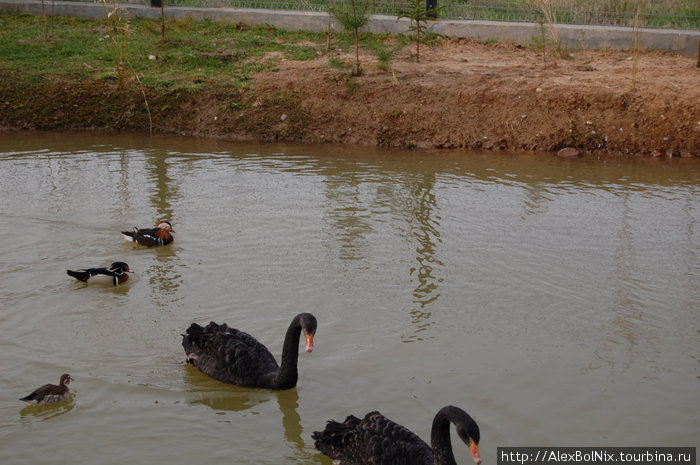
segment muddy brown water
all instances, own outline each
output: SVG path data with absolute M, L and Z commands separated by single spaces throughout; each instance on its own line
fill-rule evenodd
M 310 435 L 328 420 L 378 409 L 428 440 L 433 413 L 452 403 L 468 410 L 481 426 L 483 463 L 495 465 L 498 446 L 697 446 L 700 441 L 700 159 L 557 158 L 549 154 L 381 151 L 354 147 L 238 144 L 185 138 L 76 134 L 7 133 L 0 136 L 0 278 L 2 359 L 0 409 L 0 462 L 4 464 L 132 463 L 265 464 L 331 463 L 315 451 Z M 301 353 L 299 387 L 282 393 L 221 384 L 175 362 L 183 356 L 180 335 L 191 322 L 222 321 L 255 335 L 279 357 L 283 334 L 293 314 L 310 310 L 320 321 L 313 354 Z M 117 288 L 84 286 L 64 274 L 67 268 L 105 265 L 123 259 L 136 271 L 130 282 Z M 159 250 L 135 249 L 121 239 L 120 229 L 150 225 L 159 219 L 171 219 L 177 235 L 173 245 Z M 17 399 L 66 372 L 75 377 L 73 397 L 52 408 L 27 407 Z M 459 464 L 472 463 L 466 446 L 452 440 Z

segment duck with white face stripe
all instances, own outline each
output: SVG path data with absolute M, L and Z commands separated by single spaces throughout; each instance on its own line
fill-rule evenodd
M 172 234 L 175 233 L 171 223 L 168 221 L 161 221 L 153 228 L 142 228 L 134 227 L 132 231 L 121 231 L 124 239 L 137 245 L 142 245 L 148 247 L 156 247 L 168 245 L 173 242 L 174 238 Z
M 128 273 L 133 273 L 128 264 L 124 262 L 118 261 L 112 263 L 109 268 L 100 267 L 75 270 L 67 270 L 68 275 L 88 284 L 100 284 L 117 286 L 125 282 L 129 279 Z

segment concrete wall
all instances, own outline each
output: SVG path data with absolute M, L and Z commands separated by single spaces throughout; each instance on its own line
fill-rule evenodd
M 251 9 L 219 8 L 165 7 L 166 17 L 175 18 L 191 17 L 200 20 L 205 18 L 216 22 L 245 23 L 252 25 L 268 24 L 280 29 L 295 30 L 326 31 L 328 23 L 328 14 L 319 12 Z M 539 32 L 539 24 L 510 22 L 440 20 L 429 23 L 428 30 L 446 36 L 472 38 L 482 41 L 491 40 L 528 45 L 532 36 Z M 634 49 L 635 32 L 632 28 L 605 26 L 556 25 L 559 38 L 570 50 L 583 49 Z M 700 30 L 643 29 L 638 33 L 642 49 L 671 51 L 687 56 L 697 56 L 700 39 Z M 103 4 L 99 2 L 92 3 L 55 1 L 55 15 L 85 18 L 104 18 Z M 406 18 L 397 21 L 394 16 L 374 15 L 367 30 L 378 33 L 407 33 L 410 23 Z M 0 0 L 0 12 L 19 12 L 40 15 L 42 6 L 41 0 Z M 123 3 L 122 7 L 128 17 L 153 19 L 160 18 L 161 10 L 146 5 Z M 51 0 L 45 0 L 46 8 L 50 12 Z M 342 29 L 338 24 L 333 24 L 335 28 Z

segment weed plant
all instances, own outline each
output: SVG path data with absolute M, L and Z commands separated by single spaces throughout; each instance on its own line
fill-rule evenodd
M 408 8 L 399 12 L 397 19 L 407 18 L 411 21 L 409 30 L 415 33 L 414 34 L 416 47 L 416 62 L 420 63 L 420 44 L 423 39 L 422 34 L 423 30 L 426 26 L 429 19 L 435 18 L 441 9 L 441 7 L 426 10 L 423 0 L 409 0 L 408 4 Z
M 121 10 L 117 0 L 111 0 L 111 5 L 108 6 L 107 0 L 101 0 L 104 9 L 107 32 L 107 37 L 112 50 L 113 60 L 117 77 L 118 88 L 122 89 L 125 83 L 126 51 L 128 36 L 131 31 L 129 22 L 121 16 Z
M 553 38 L 550 34 L 550 29 L 546 27 L 544 21 L 539 21 L 538 24 L 539 25 L 538 32 L 533 35 L 530 40 L 529 46 L 532 51 L 542 54 L 543 62 L 543 67 L 547 69 L 547 57 L 551 49 L 552 51 L 556 47 Z
M 646 21 L 646 13 L 649 9 L 651 5 L 649 0 L 637 0 L 636 5 L 636 10 L 633 27 L 634 27 L 634 39 L 632 71 L 632 77 L 631 81 L 632 89 L 636 89 L 637 79 L 638 60 L 641 47 L 641 30 L 645 27 Z
M 342 25 L 345 31 L 352 31 L 355 44 L 355 53 L 356 61 L 354 74 L 358 76 L 361 74 L 361 66 L 359 57 L 360 41 L 360 31 L 369 21 L 369 2 L 365 0 L 346 0 L 337 3 L 333 6 L 332 13 Z

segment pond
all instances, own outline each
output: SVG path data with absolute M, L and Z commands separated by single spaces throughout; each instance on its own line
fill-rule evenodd
M 599 157 L 561 159 L 549 154 L 449 151 L 387 151 L 354 147 L 245 144 L 185 138 L 94 134 L 5 133 L 0 140 L 0 238 L 3 243 L 0 271 L 0 335 L 3 342 L 0 411 L 0 463 L 66 464 L 87 459 L 91 464 L 142 463 L 331 464 L 314 449 L 310 435 L 328 421 L 378 410 L 429 441 L 432 416 L 449 403 L 467 410 L 481 427 L 481 453 L 485 464 L 496 464 L 497 446 L 699 446 L 700 439 L 700 160 Z M 191 323 L 224 322 L 258 337 L 279 360 L 285 330 L 294 314 L 311 311 L 319 321 L 313 354 L 300 350 L 298 387 L 282 392 L 227 386 L 178 363 L 184 356 L 180 336 Z M 66 275 L 66 269 L 105 266 L 116 260 L 126 261 L 135 272 L 127 283 L 114 288 L 85 285 Z M 133 248 L 119 233 L 134 226 L 151 227 L 161 218 L 173 222 L 175 243 L 159 249 Z M 18 399 L 44 383 L 57 383 L 62 372 L 73 375 L 73 396 L 54 407 L 28 407 Z M 453 446 L 459 464 L 472 463 L 469 451 L 453 434 Z

